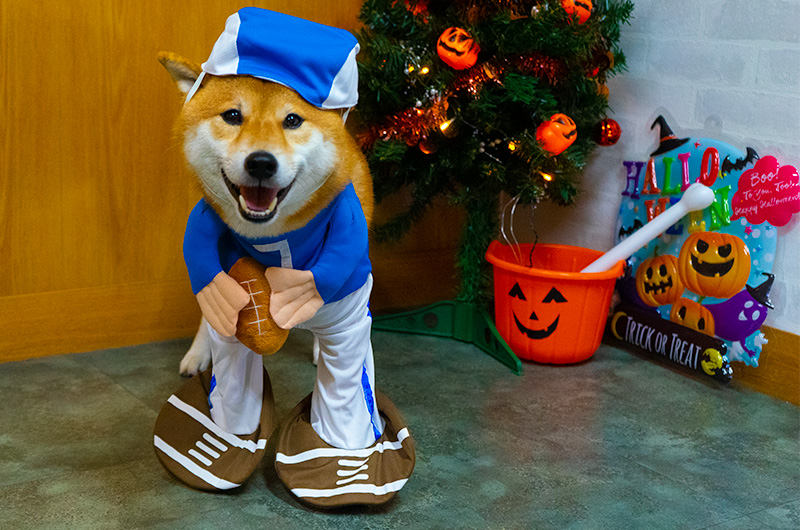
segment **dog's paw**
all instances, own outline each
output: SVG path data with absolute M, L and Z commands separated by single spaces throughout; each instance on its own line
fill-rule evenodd
M 180 375 L 187 377 L 193 376 L 207 369 L 211 360 L 211 354 L 210 350 L 203 350 L 195 348 L 191 348 L 184 356 L 180 364 Z

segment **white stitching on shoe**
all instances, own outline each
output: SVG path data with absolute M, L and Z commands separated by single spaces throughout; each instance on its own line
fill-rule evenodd
M 208 471 L 199 467 L 199 466 L 168 444 L 158 436 L 154 434 L 154 445 L 166 455 L 183 467 L 191 473 L 207 483 L 219 489 L 231 489 L 239 486 L 242 484 L 233 483 L 224 479 L 219 478 Z
M 321 448 L 309 450 L 295 455 L 287 455 L 280 452 L 276 453 L 276 462 L 284 464 L 295 464 L 318 458 L 345 457 L 356 458 L 363 458 L 368 457 L 376 452 L 382 453 L 386 450 L 398 450 L 402 448 L 402 442 L 409 436 L 409 432 L 407 428 L 403 428 L 398 433 L 397 442 L 382 442 L 370 447 L 364 449 L 352 450 L 333 448 Z
M 398 491 L 404 486 L 408 479 L 403 479 L 379 486 L 368 484 L 353 484 L 331 489 L 321 489 L 299 488 L 291 489 L 292 493 L 298 497 L 309 497 L 324 498 L 353 493 L 369 493 L 375 495 L 383 495 Z
M 247 440 L 243 440 L 236 436 L 223 430 L 210 419 L 201 412 L 178 398 L 173 393 L 168 400 L 168 402 L 194 419 L 214 434 L 232 446 L 239 448 L 244 449 L 253 453 L 266 447 L 267 439 L 261 438 L 257 443 Z

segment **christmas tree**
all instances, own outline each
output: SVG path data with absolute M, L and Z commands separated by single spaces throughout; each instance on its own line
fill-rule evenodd
M 578 190 L 575 178 L 598 143 L 613 143 L 603 123 L 608 106 L 605 78 L 624 68 L 624 57 L 618 46 L 620 25 L 628 21 L 634 5 L 628 0 L 565 0 L 365 0 L 359 16 L 365 26 L 358 37 L 361 43 L 359 115 L 364 128 L 357 138 L 368 157 L 378 201 L 402 188 L 411 188 L 412 201 L 408 209 L 375 229 L 378 239 L 399 238 L 422 215 L 435 197 L 444 196 L 465 208 L 467 216 L 457 263 L 461 274 L 459 301 L 472 304 L 484 301 L 489 284 L 483 254 L 498 231 L 498 199 L 503 191 L 521 204 L 535 205 L 544 199 L 570 205 Z

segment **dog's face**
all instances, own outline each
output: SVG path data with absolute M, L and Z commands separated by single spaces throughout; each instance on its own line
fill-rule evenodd
M 337 164 L 337 156 L 341 135 L 346 134 L 340 115 L 337 111 L 319 109 L 309 104 L 293 91 L 280 85 L 246 76 L 205 77 L 202 87 L 184 107 L 176 124 L 176 131 L 182 139 L 186 159 L 198 176 L 207 198 L 228 226 L 241 235 L 251 238 L 274 236 L 299 228 L 316 215 L 342 183 L 332 182 Z

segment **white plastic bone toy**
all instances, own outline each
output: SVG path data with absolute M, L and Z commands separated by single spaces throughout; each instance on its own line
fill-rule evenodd
M 668 208 L 630 236 L 583 269 L 580 273 L 593 273 L 607 271 L 616 263 L 629 257 L 690 212 L 704 209 L 714 202 L 715 196 L 711 189 L 701 183 L 694 183 L 687 188 L 679 202 Z

